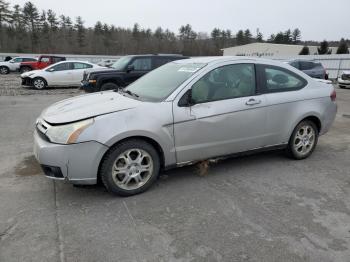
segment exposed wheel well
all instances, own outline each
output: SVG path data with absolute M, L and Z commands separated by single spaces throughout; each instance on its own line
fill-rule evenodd
M 128 137 L 121 140 L 117 142 L 108 149 L 103 156 L 99 164 L 98 172 L 97 177 L 97 181 L 100 181 L 100 172 L 101 164 L 106 155 L 115 147 L 119 144 L 125 141 L 132 139 L 139 139 L 145 141 L 153 146 L 156 150 L 159 156 L 160 160 L 160 167 L 163 168 L 165 163 L 164 154 L 163 150 L 159 144 L 159 143 L 152 139 L 148 137 L 142 136 L 131 136 L 133 137 Z
M 317 127 L 319 133 L 321 130 L 321 122 L 318 117 L 314 116 L 310 116 L 305 118 L 301 121 L 307 120 L 312 121 Z

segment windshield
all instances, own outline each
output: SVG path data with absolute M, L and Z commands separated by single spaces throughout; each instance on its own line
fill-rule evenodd
M 129 63 L 132 57 L 128 56 L 121 58 L 110 67 L 113 68 L 117 70 L 124 70 L 126 65 Z
M 184 64 L 180 63 L 180 64 L 172 62 L 174 63 L 169 63 L 157 69 L 152 71 L 141 78 L 137 81 L 127 87 L 125 90 L 133 93 L 143 100 L 154 102 L 158 102 L 162 101 L 172 93 L 178 87 L 191 76 L 206 65 L 202 63 Z

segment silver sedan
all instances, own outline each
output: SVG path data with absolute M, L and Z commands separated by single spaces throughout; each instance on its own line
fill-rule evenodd
M 36 123 L 34 138 L 34 153 L 42 167 L 46 176 L 53 179 L 69 181 L 74 184 L 95 184 L 99 178 L 110 192 L 125 196 L 141 193 L 150 187 L 157 178 L 161 170 L 197 162 L 203 160 L 232 155 L 248 151 L 257 151 L 280 148 L 285 148 L 289 156 L 295 159 L 304 159 L 311 155 L 316 146 L 319 136 L 327 132 L 334 120 L 337 110 L 335 90 L 332 85 L 316 81 L 293 67 L 277 62 L 255 58 L 233 57 L 208 57 L 176 61 L 165 65 L 149 73 L 123 90 L 110 91 L 74 97 L 57 103 L 44 110 Z

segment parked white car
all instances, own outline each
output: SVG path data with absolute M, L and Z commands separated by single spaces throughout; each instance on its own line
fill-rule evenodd
M 337 82 L 338 80 L 338 84 L 340 88 L 350 87 L 350 70 L 346 70 L 348 71 L 343 71 L 341 75 L 339 76 Z
M 13 72 L 18 71 L 22 62 L 28 62 L 35 61 L 38 59 L 31 57 L 17 57 L 5 62 L 0 62 L 0 74 L 8 74 L 11 72 Z
M 56 63 L 41 70 L 36 70 L 24 73 L 21 75 L 22 81 L 22 85 L 26 86 L 30 86 L 39 89 L 43 89 L 49 86 L 60 86 L 71 87 L 80 86 L 80 83 L 83 78 L 84 71 L 88 69 L 101 68 L 101 66 L 87 62 L 83 61 L 61 61 L 63 62 Z

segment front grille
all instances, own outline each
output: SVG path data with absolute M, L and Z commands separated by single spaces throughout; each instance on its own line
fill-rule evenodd
M 341 80 L 350 80 L 350 75 L 346 74 L 343 74 L 341 78 L 343 79 Z

